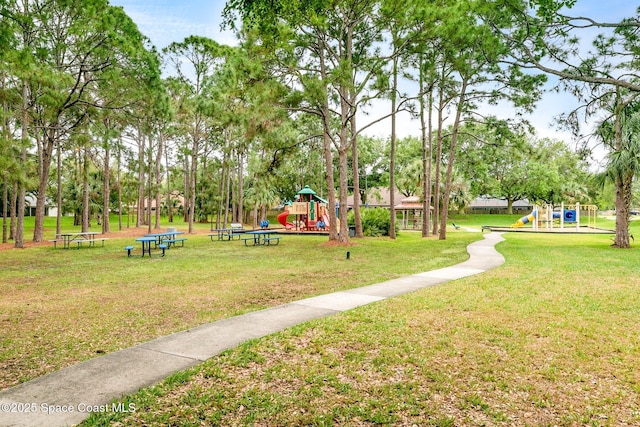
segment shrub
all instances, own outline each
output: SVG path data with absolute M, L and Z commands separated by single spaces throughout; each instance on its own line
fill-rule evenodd
M 386 236 L 390 234 L 391 221 L 390 220 L 390 210 L 379 208 L 366 208 L 361 210 L 361 214 L 363 230 L 363 234 L 370 237 L 381 236 Z M 355 223 L 353 211 L 349 211 L 348 216 L 348 225 L 354 225 Z

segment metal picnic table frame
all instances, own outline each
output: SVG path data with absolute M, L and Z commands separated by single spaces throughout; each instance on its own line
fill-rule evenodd
M 96 241 L 95 236 L 100 233 L 96 232 L 66 232 L 62 233 L 56 234 L 56 240 L 54 240 L 54 247 L 57 240 L 62 239 L 64 249 L 70 249 L 71 242 L 77 242 L 79 247 L 83 243 L 87 243 L 92 247 Z M 104 239 L 100 239 L 103 243 L 104 246 Z
M 167 231 L 169 232 L 157 233 L 145 234 L 144 238 L 145 237 L 152 237 L 157 240 L 155 240 L 155 247 L 163 243 L 163 240 L 167 240 L 169 241 L 167 246 L 170 247 L 172 242 L 175 241 L 177 235 L 181 235 L 185 232 L 177 231 Z
M 142 256 L 143 258 L 146 252 L 151 258 L 151 244 L 152 242 L 156 242 L 156 237 L 148 236 L 143 237 L 135 238 L 136 242 L 140 242 L 142 246 Z
M 249 246 L 248 242 L 253 240 L 253 246 L 263 246 L 265 245 L 270 246 L 272 241 L 277 241 L 274 245 L 278 245 L 280 237 L 270 237 L 271 235 L 278 234 L 278 231 L 274 230 L 259 230 L 257 231 L 251 231 L 244 233 L 252 237 L 247 237 L 240 239 L 244 241 L 245 246 Z

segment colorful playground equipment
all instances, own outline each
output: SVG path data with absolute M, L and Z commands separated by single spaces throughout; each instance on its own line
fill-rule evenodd
M 516 223 L 512 224 L 512 227 L 515 228 L 520 227 L 526 224 L 535 222 L 537 215 L 537 209 L 534 209 L 531 213 L 519 219 Z
M 587 227 L 596 228 L 597 205 L 582 205 L 578 204 L 565 206 L 563 202 L 558 210 L 553 205 L 535 206 L 531 213 L 521 218 L 510 226 L 513 228 L 518 228 L 530 223 L 534 230 L 544 229 L 549 230 L 553 229 L 557 221 L 560 229 L 565 229 L 565 224 L 571 224 L 577 231 L 581 225 L 581 211 L 587 219 Z
M 285 205 L 285 211 L 279 214 L 277 217 L 278 222 L 284 226 L 287 230 L 308 231 L 323 231 L 329 227 L 329 217 L 327 213 L 327 201 L 319 197 L 309 186 L 306 186 L 297 193 L 295 202 Z M 296 218 L 293 223 L 287 221 L 288 215 L 294 215 Z

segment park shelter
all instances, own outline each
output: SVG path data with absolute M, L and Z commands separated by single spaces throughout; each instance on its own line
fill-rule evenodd
M 401 229 L 421 229 L 422 227 L 423 204 L 419 196 L 410 196 L 401 200 L 401 202 L 394 207 L 396 212 L 401 212 L 402 216 L 400 224 Z M 432 211 L 434 208 L 430 206 Z

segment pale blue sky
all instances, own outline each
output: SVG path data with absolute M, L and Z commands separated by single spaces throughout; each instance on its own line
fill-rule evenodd
M 225 44 L 236 44 L 233 33 L 220 31 L 221 13 L 226 2 L 222 0 L 111 0 L 112 5 L 123 6 L 124 10 L 137 24 L 141 32 L 147 36 L 158 49 L 162 49 L 172 42 L 179 42 L 191 35 L 205 36 Z M 552 125 L 555 116 L 571 111 L 576 105 L 575 99 L 565 94 L 547 94 L 530 119 L 537 129 L 539 136 L 561 139 L 569 142 L 570 136 L 565 132 L 557 131 Z M 632 0 L 577 0 L 577 4 L 569 14 L 592 17 L 597 19 L 613 21 L 621 18 L 633 16 L 639 4 Z M 401 119 L 398 129 L 398 136 L 419 135 L 418 123 L 406 117 Z M 372 128 L 368 134 L 385 138 L 389 136 L 389 123 L 383 123 Z M 360 121 L 360 126 L 378 115 L 373 110 L 368 118 Z M 511 108 L 505 108 L 503 112 L 505 116 L 511 115 Z M 494 114 L 502 116 L 500 107 Z
M 220 32 L 221 15 L 226 1 L 220 0 L 111 0 L 110 3 L 115 6 L 122 6 L 127 14 L 137 24 L 140 31 L 147 36 L 159 50 L 174 42 L 180 42 L 190 35 L 205 36 L 225 44 L 235 44 L 235 38 L 231 32 Z

